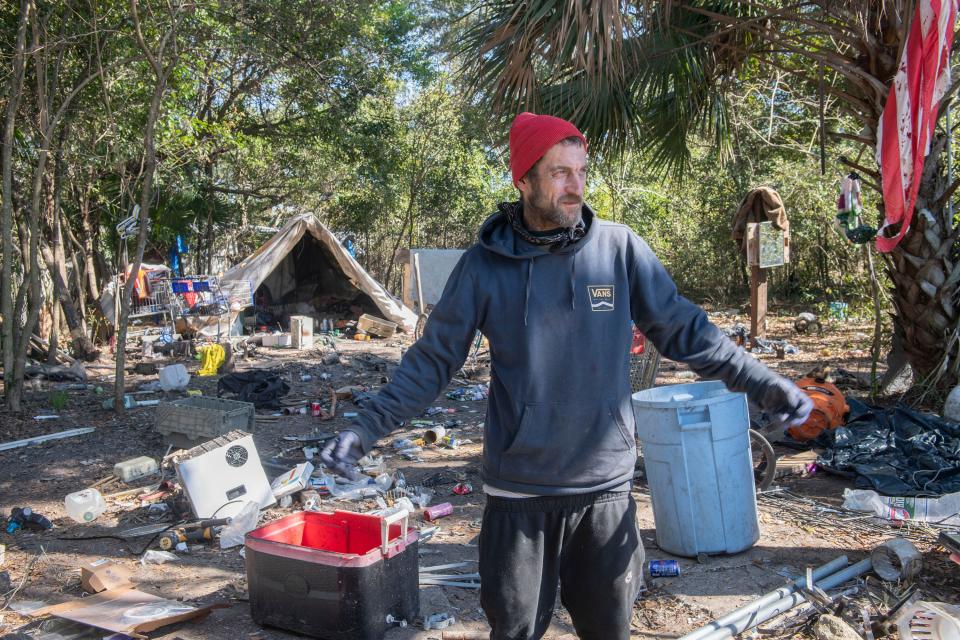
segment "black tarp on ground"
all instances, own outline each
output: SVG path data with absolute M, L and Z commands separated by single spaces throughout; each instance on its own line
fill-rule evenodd
M 938 495 L 960 491 L 960 424 L 944 420 L 938 416 L 918 412 L 902 406 L 883 408 L 869 406 L 853 398 L 847 398 L 851 411 L 846 426 L 821 435 L 817 445 L 826 447 L 826 451 L 818 458 L 818 464 L 831 471 L 856 478 L 856 485 L 861 488 L 871 488 L 882 494 L 894 496 Z

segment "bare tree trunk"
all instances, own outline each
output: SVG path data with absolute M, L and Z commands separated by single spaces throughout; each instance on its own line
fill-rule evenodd
M 3 319 L 2 332 L 2 358 L 5 394 L 8 408 L 19 410 L 19 398 L 15 407 L 11 400 L 10 392 L 13 382 L 14 356 L 15 352 L 14 335 L 14 328 L 20 318 L 14 316 L 13 291 L 13 203 L 12 156 L 15 120 L 22 92 L 25 62 L 26 30 L 28 19 L 32 4 L 29 0 L 21 0 L 16 44 L 13 56 L 13 71 L 10 81 L 6 108 L 0 165 L 2 173 L 2 187 L 0 193 L 2 200 L 2 214 L 0 214 L 0 234 L 2 234 L 2 252 L 3 256 L 2 275 L 0 282 L 0 315 Z
M 63 140 L 68 134 L 69 123 L 63 128 L 59 139 L 54 166 L 54 178 L 53 187 L 47 198 L 50 211 L 48 218 L 50 222 L 50 246 L 43 242 L 41 248 L 43 258 L 53 280 L 54 299 L 52 304 L 60 306 L 71 336 L 74 353 L 78 359 L 93 361 L 100 355 L 88 336 L 85 324 L 77 308 L 67 280 L 67 272 L 63 247 L 62 214 L 60 207 L 60 193 L 63 163 L 61 151 Z M 54 312 L 54 331 L 59 331 L 60 312 Z
M 155 127 L 169 76 L 176 64 L 177 54 L 176 33 L 179 21 L 180 6 L 170 9 L 173 13 L 170 28 L 165 32 L 155 54 L 147 45 L 143 37 L 138 10 L 138 0 L 130 0 L 130 9 L 138 45 L 148 61 L 156 77 L 156 82 L 151 99 L 144 134 L 144 164 L 139 217 L 139 230 L 135 257 L 132 263 L 127 281 L 121 295 L 121 301 L 116 342 L 116 379 L 114 403 L 115 410 L 122 415 L 124 408 L 125 346 L 132 292 L 141 265 L 146 243 L 153 180 L 157 162 L 155 144 Z M 169 43 L 172 49 L 169 61 L 164 62 L 164 51 Z
M 49 151 L 49 135 L 44 135 L 41 141 L 34 172 L 30 202 L 27 211 L 27 226 L 28 248 L 25 257 L 25 275 L 22 287 L 27 287 L 26 306 L 27 312 L 26 321 L 17 336 L 15 331 L 16 347 L 13 366 L 13 377 L 8 392 L 8 403 L 12 411 L 20 411 L 26 358 L 30 348 L 30 339 L 37 325 L 43 303 L 43 298 L 40 280 L 39 251 L 40 221 L 40 210 L 44 179 Z M 49 134 L 49 114 L 47 107 L 46 82 L 47 84 L 45 56 L 48 54 L 39 47 L 39 25 L 33 22 L 32 48 L 36 71 L 38 126 L 43 134 Z
M 57 296 L 69 329 L 75 353 L 78 358 L 90 361 L 94 360 L 99 356 L 99 352 L 87 335 L 81 319 L 77 312 L 73 297 L 64 276 L 65 269 L 63 264 L 58 264 L 56 258 L 56 251 L 44 243 L 41 248 L 44 261 L 54 281 L 54 291 Z
M 59 348 L 60 316 L 60 306 L 56 302 L 60 293 L 58 281 L 54 277 L 53 286 L 53 299 L 50 304 L 51 310 L 51 323 L 50 332 L 48 340 L 48 347 L 47 360 L 48 364 L 57 365 L 57 355 Z
M 84 190 L 80 205 L 83 253 L 86 273 L 90 295 L 93 300 L 98 300 L 100 296 L 98 283 L 96 266 L 94 260 L 94 236 L 93 227 L 90 217 L 90 195 L 93 187 L 89 187 Z

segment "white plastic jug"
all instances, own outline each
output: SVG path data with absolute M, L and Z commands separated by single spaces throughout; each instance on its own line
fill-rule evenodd
M 760 537 L 749 435 L 749 416 L 745 394 L 729 392 L 721 381 L 711 381 L 651 388 L 633 394 L 632 400 L 653 506 L 657 543 L 661 549 L 675 555 L 694 557 L 700 554 L 736 553 L 750 548 Z
M 93 488 L 89 488 L 69 494 L 65 498 L 65 506 L 68 516 L 78 523 L 86 523 L 91 522 L 101 515 L 106 509 L 106 505 L 102 496 L 98 490 Z
M 190 375 L 184 365 L 180 364 L 170 365 L 159 370 L 159 380 L 161 388 L 165 391 L 183 390 L 188 386 L 190 379 Z

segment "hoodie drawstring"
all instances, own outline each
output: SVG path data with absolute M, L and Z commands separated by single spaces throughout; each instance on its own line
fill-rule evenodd
M 578 251 L 574 251 L 573 256 L 571 268 L 570 286 L 571 302 L 571 309 L 574 310 L 576 309 L 575 302 L 575 285 L 576 263 Z
M 526 284 L 525 295 L 524 318 L 524 326 L 527 326 L 529 303 L 529 299 L 530 295 L 534 260 L 531 257 L 528 261 L 528 267 Z

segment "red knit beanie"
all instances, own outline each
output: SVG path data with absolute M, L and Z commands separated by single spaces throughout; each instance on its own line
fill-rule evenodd
M 581 132 L 570 121 L 547 115 L 539 115 L 528 112 L 523 112 L 516 116 L 511 126 L 509 137 L 510 165 L 514 185 L 516 186 L 519 181 L 550 148 L 562 140 L 571 137 L 579 137 L 587 148 L 587 141 Z

